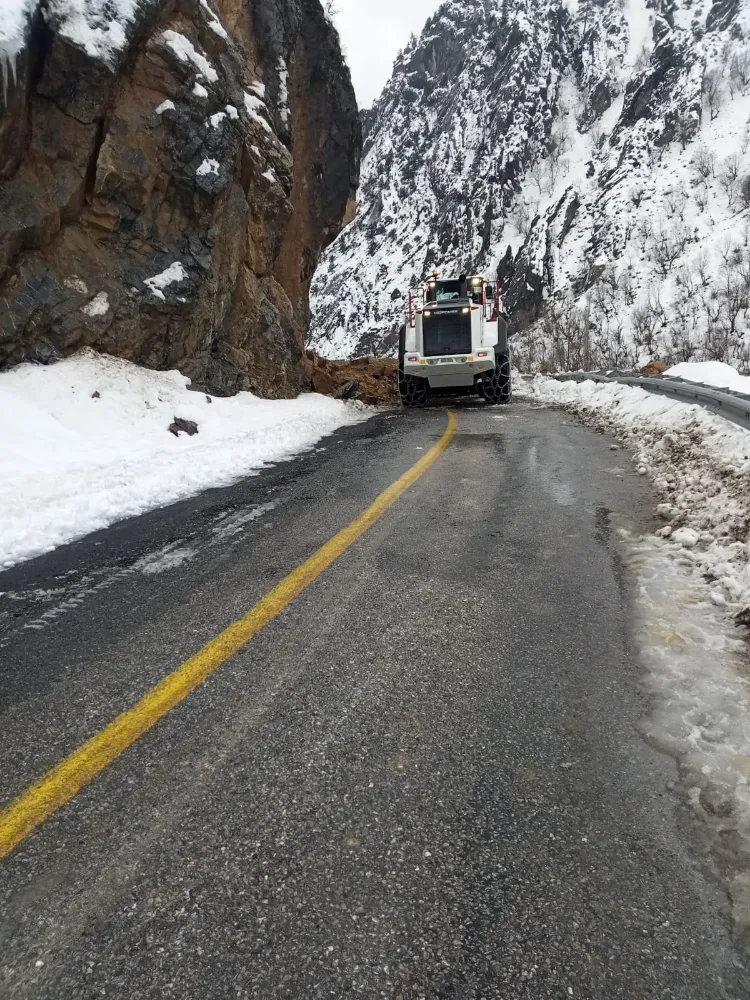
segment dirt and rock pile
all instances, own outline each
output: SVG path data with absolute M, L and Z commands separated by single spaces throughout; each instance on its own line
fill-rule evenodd
M 18 1 L 17 49 L 0 49 L 6 99 L 0 107 L 0 368 L 26 360 L 49 361 L 87 346 L 157 369 L 178 369 L 207 391 L 224 396 L 243 389 L 265 396 L 288 396 L 310 387 L 303 338 L 308 322 L 308 287 L 321 251 L 334 238 L 352 204 L 359 173 L 360 129 L 354 93 L 336 33 L 317 0 L 137 0 L 133 3 L 77 5 L 59 0 L 51 11 Z
M 397 363 L 395 359 L 387 358 L 366 357 L 349 361 L 324 359 L 309 350 L 307 354 L 310 378 L 315 391 L 341 399 L 356 399 L 371 405 L 386 405 L 395 404 L 398 399 L 397 376 Z

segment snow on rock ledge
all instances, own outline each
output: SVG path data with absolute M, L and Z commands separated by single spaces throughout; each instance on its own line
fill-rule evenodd
M 225 485 L 264 466 L 306 450 L 340 426 L 366 419 L 370 412 L 359 403 L 346 403 L 315 394 L 305 394 L 294 400 L 264 400 L 246 392 L 224 400 L 186 389 L 190 381 L 177 372 L 156 372 L 88 350 L 53 366 L 24 365 L 0 375 L 0 425 L 15 429 L 0 439 L 0 467 L 4 472 L 0 486 L 0 566 L 7 567 L 119 520 L 194 494 L 206 488 Z M 175 417 L 196 421 L 198 434 L 176 438 L 167 431 Z

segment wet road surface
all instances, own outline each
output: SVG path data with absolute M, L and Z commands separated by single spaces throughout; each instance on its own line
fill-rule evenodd
M 393 1000 L 511 1000 L 518 998 L 716 998 L 748 996 L 750 978 L 728 932 L 721 893 L 703 879 L 681 836 L 672 794 L 673 764 L 643 743 L 634 728 L 644 709 L 634 655 L 628 581 L 611 523 L 617 513 L 649 530 L 653 499 L 623 453 L 558 412 L 518 403 L 498 410 L 459 405 L 457 436 L 439 460 L 376 524 L 247 645 L 0 863 L 0 997 L 16 998 L 265 998 L 383 997 Z M 225 488 L 121 524 L 0 575 L 0 798 L 7 803 L 239 617 L 417 461 L 445 431 L 444 407 L 385 414 L 322 441 L 323 449 Z

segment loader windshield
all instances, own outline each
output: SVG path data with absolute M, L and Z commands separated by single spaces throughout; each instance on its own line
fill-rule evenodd
M 465 283 L 455 280 L 440 281 L 430 282 L 428 286 L 428 302 L 445 303 L 467 297 L 467 293 Z

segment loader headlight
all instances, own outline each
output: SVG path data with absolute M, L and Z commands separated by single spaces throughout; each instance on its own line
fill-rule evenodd
M 468 314 L 470 312 L 470 308 L 469 307 L 464 307 L 462 310 L 463 315 L 464 314 Z

